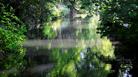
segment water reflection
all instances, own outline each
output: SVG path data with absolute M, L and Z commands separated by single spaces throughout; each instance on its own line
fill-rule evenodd
M 82 40 L 77 43 L 82 47 L 72 48 L 58 48 L 57 47 L 58 51 L 53 50 L 53 57 L 52 57 L 56 62 L 55 68 L 53 68 L 53 71 L 51 71 L 50 75 L 54 77 L 59 76 L 63 76 L 76 77 L 77 75 L 80 77 L 86 76 L 99 77 L 106 77 L 109 72 L 110 72 L 111 66 L 110 64 L 107 64 L 102 61 L 103 60 L 107 58 L 107 59 L 111 59 L 115 58 L 114 55 L 114 49 L 111 42 L 106 38 L 100 38 L 100 35 L 95 32 L 97 31 L 96 29 L 100 22 L 99 20 L 99 16 L 94 16 L 88 19 L 83 18 L 85 19 L 78 18 L 80 19 L 75 19 L 74 21 L 70 21 L 69 18 L 63 18 L 61 22 L 60 20 L 60 26 L 56 27 L 58 24 L 54 26 L 54 25 L 51 24 L 53 29 L 58 32 L 59 32 L 60 35 L 57 36 L 59 36 L 65 34 L 68 36 L 73 33 L 74 33 L 76 38 L 72 38 L 75 40 L 75 39 L 80 40 Z M 89 40 L 93 40 L 93 46 L 88 49 L 87 44 L 86 46 L 86 41 L 88 41 Z M 65 46 L 69 45 L 69 43 L 64 43 L 63 46 Z M 63 37 L 58 38 L 60 39 L 64 39 Z M 68 38 L 64 38 L 66 39 L 70 39 L 71 38 L 66 37 Z M 53 24 L 54 24 L 57 22 L 55 21 Z M 64 52 L 65 50 L 67 52 Z M 57 21 L 59 21 L 58 19 Z M 64 42 L 66 42 L 65 40 Z M 61 52 L 62 50 L 63 52 Z M 55 27 L 57 28 L 54 28 Z M 72 76 L 69 76 L 70 75 Z
M 97 29 L 96 29 L 100 23 L 99 18 L 101 17 L 94 15 L 93 17 L 84 18 L 78 17 L 73 19 L 75 20 L 71 21 L 69 17 L 65 17 L 55 20 L 57 21 L 52 21 L 48 23 L 45 24 L 45 27 L 44 32 L 47 38 L 48 39 L 42 40 L 34 40 L 27 43 L 25 45 L 35 46 L 39 46 L 44 48 L 51 52 L 51 54 L 49 54 L 49 56 L 53 63 L 54 64 L 53 67 L 52 71 L 47 74 L 48 75 L 51 77 L 85 77 L 83 76 L 90 77 L 106 77 L 109 72 L 110 72 L 111 66 L 110 64 L 103 62 L 115 58 L 114 53 L 114 49 L 111 42 L 106 37 L 104 38 L 100 38 L 100 35 L 96 33 Z M 57 47 L 53 47 L 51 46 L 52 44 Z M 50 47 L 46 47 L 49 43 Z

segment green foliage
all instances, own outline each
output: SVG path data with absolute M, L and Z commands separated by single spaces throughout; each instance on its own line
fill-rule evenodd
M 43 35 L 44 32 L 43 31 L 45 27 L 45 23 L 47 23 L 51 21 L 56 20 L 60 15 L 61 17 L 61 10 L 59 10 L 57 9 L 57 5 L 59 2 L 59 0 L 53 0 L 55 1 L 50 0 L 44 1 L 46 0 L 35 0 L 31 1 L 25 0 L 21 0 L 23 1 L 16 1 L 13 3 L 10 4 L 13 6 L 15 5 L 13 4 L 19 4 L 14 6 L 13 8 L 17 14 L 16 15 L 26 24 L 27 30 L 27 34 L 26 34 L 28 38 L 46 38 L 44 37 L 48 38 L 50 38 L 45 36 L 43 37 Z
M 81 31 L 80 34 L 81 34 L 81 38 L 87 40 L 85 41 L 90 40 L 94 40 L 93 47 L 91 48 L 84 48 L 82 52 L 81 50 L 82 57 L 81 55 L 82 59 L 77 63 L 76 67 L 77 71 L 79 77 L 85 77 L 83 76 L 90 77 L 108 77 L 106 76 L 110 73 L 111 65 L 105 62 L 105 61 L 109 61 L 113 59 L 115 59 L 114 53 L 114 49 L 111 42 L 110 43 L 109 39 L 105 38 L 100 38 L 100 35 L 96 33 L 97 30 L 96 29 L 99 25 L 101 21 L 98 19 L 101 18 L 97 15 L 93 15 L 93 17 L 89 19 L 89 23 L 87 23 L 88 29 L 84 30 L 86 31 Z
M 100 52 L 96 53 L 97 52 L 94 52 L 99 50 L 95 50 L 93 47 L 92 49 L 88 50 L 84 52 L 83 51 L 84 57 L 78 64 L 77 69 L 77 70 L 79 74 L 79 77 L 85 77 L 83 76 L 90 77 L 107 77 L 107 76 L 110 71 L 111 65 L 109 64 L 104 63 L 100 58 L 102 56 Z
M 51 25 L 47 23 L 46 23 L 44 27 L 43 33 L 45 37 L 48 37 L 46 38 L 51 39 L 55 37 L 56 35 L 56 34 L 53 29 Z
M 136 54 L 137 47 L 136 47 L 138 43 L 138 39 L 137 41 L 138 35 L 138 21 L 137 23 L 138 17 L 138 1 L 136 0 L 110 0 L 112 1 L 104 2 L 105 1 L 101 2 L 105 5 L 105 7 L 101 6 L 98 6 L 101 8 L 99 12 L 101 17 L 101 24 L 98 29 L 99 29 L 99 33 L 103 36 L 107 36 L 112 38 L 116 41 L 119 41 L 122 46 L 122 47 L 117 48 L 115 53 L 117 57 L 121 58 L 123 57 L 127 59 L 129 58 L 130 59 L 135 60 L 134 63 L 135 63 L 137 57 Z
M 80 60 L 80 54 L 81 48 L 76 48 L 66 49 L 62 49 L 56 48 L 58 49 L 53 49 L 52 54 L 52 58 L 55 62 L 55 66 L 51 72 L 50 75 L 52 77 L 56 77 L 60 76 L 67 77 L 76 77 L 77 76 L 75 64 Z
M 106 77 L 107 75 L 110 71 L 111 65 L 107 63 L 103 62 L 116 58 L 114 56 L 114 50 L 112 45 L 110 41 L 106 38 L 100 38 L 100 35 L 96 33 L 97 29 L 95 28 L 100 27 L 100 31 L 102 35 L 108 35 L 108 33 L 120 34 L 119 35 L 120 38 L 123 38 L 125 36 L 126 40 L 133 39 L 136 41 L 135 35 L 136 37 L 135 31 L 137 34 L 136 20 L 135 16 L 137 16 L 137 5 L 132 1 L 131 5 L 127 4 L 132 8 L 128 9 L 125 9 L 129 7 L 121 7 L 125 5 L 125 3 L 121 0 L 122 1 L 114 0 L 102 0 L 104 1 L 96 0 L 73 0 L 75 1 L 70 0 L 66 1 L 66 0 L 59 1 L 61 0 L 46 0 L 48 1 L 42 0 L 20 0 L 18 5 L 18 1 L 14 0 L 15 1 L 10 1 L 8 5 L 12 6 L 14 8 L 8 8 L 4 6 L 6 5 L 0 4 L 0 6 L 2 6 L 0 9 L 1 10 L 0 15 L 0 70 L 6 70 L 15 69 L 19 70 L 22 68 L 23 62 L 23 58 L 25 54 L 25 52 L 23 48 L 22 49 L 22 44 L 25 38 L 24 34 L 25 30 L 23 23 L 22 23 L 18 17 L 20 17 L 27 25 L 28 33 L 33 34 L 39 34 L 43 33 L 46 38 L 49 39 L 55 38 L 56 34 L 53 29 L 53 22 L 51 25 L 51 21 L 55 20 L 63 14 L 66 14 L 60 10 L 57 9 L 58 3 L 59 5 L 62 1 L 70 10 L 74 10 L 80 13 L 87 13 L 88 16 L 93 16 L 93 17 L 86 21 L 90 22 L 82 25 L 88 26 L 88 29 L 83 29 L 82 31 L 78 31 L 77 30 L 76 35 L 79 39 L 90 40 L 94 40 L 95 44 L 94 42 L 93 48 L 85 48 L 87 47 L 82 48 L 62 49 L 53 49 L 51 58 L 54 60 L 55 64 L 53 70 L 49 73 L 50 77 L 85 77 L 83 76 L 90 77 Z M 7 75 L 7 77 L 8 77 L 8 72 L 3 71 L 3 77 Z M 121 26 L 125 23 L 129 24 L 128 28 Z M 135 34 L 134 35 L 129 37 L 123 34 L 129 34 L 131 33 Z M 101 19 L 100 18 L 99 20 L 100 16 L 96 16 L 96 14 L 100 14 L 101 15 Z M 13 10 L 15 11 L 17 16 L 15 16 Z M 13 73 L 13 75 L 17 75 L 17 71 L 16 73 Z M 132 25 L 136 25 L 134 26 L 132 28 Z M 83 59 L 81 54 L 83 54 Z M 128 15 L 128 17 L 124 16 Z M 111 23 L 111 27 L 110 25 L 109 23 Z M 57 22 L 56 25 L 58 25 Z M 134 10 L 131 9 L 136 9 Z M 128 31 L 129 28 L 129 33 Z M 134 28 L 134 33 L 133 31 Z
M 100 8 L 98 9 L 101 17 L 102 22 L 98 29 L 99 29 L 100 33 L 104 36 L 111 36 L 115 37 L 123 43 L 123 42 L 127 42 L 129 43 L 133 41 L 129 41 L 127 40 L 132 40 L 132 38 L 134 42 L 138 42 L 136 41 L 137 35 L 137 13 L 138 9 L 137 4 L 138 2 L 134 0 L 130 1 L 132 0 L 123 1 L 125 0 L 119 0 L 121 1 L 115 0 L 109 0 L 109 1 L 107 0 L 106 2 L 102 1 L 101 2 L 97 2 Z M 104 5 L 99 5 L 102 3 Z M 131 36 L 128 36 L 129 35 Z M 125 41 L 122 41 L 123 40 Z
M 136 0 L 106 0 L 102 1 L 94 0 L 95 1 L 91 4 L 96 4 L 98 5 L 97 10 L 101 17 L 101 24 L 98 28 L 99 32 L 102 36 L 108 36 L 109 38 L 113 38 L 113 41 L 119 41 L 119 44 L 116 45 L 120 47 L 116 47 L 116 52 L 115 50 L 116 57 L 121 59 L 122 57 L 126 59 L 131 59 L 132 62 L 134 67 L 133 70 L 134 77 L 137 74 L 135 69 L 137 69 L 136 64 L 137 66 L 137 57 L 136 52 L 137 54 L 137 49 L 138 39 L 137 41 L 138 35 L 138 13 L 138 1 Z M 120 65 L 122 62 L 123 61 L 120 61 Z M 123 63 L 127 63 L 127 60 L 126 62 Z
M 16 70 L 21 70 L 23 68 L 23 64 L 24 62 L 23 58 L 25 54 L 25 50 L 23 49 L 22 44 L 25 38 L 24 34 L 25 30 L 24 24 L 21 22 L 19 18 L 15 16 L 12 8 L 10 6 L 10 8 L 5 5 L 4 6 L 1 2 L 0 5 L 0 11 L 1 9 L 0 16 L 0 55 L 1 53 L 0 58 L 0 70 L 2 70 L 2 74 L 1 72 L 0 75 L 5 76 L 3 77 L 8 77 L 8 74 L 10 74 L 14 76 L 18 75 Z
M 85 24 L 86 28 L 87 26 L 88 28 L 81 31 L 79 29 L 76 33 L 77 37 L 77 39 L 82 39 L 86 41 L 90 40 L 94 40 L 93 46 L 92 48 L 88 48 L 84 46 L 86 45 L 85 44 L 81 43 L 81 45 L 85 47 L 80 48 L 63 49 L 61 48 L 53 49 L 52 52 L 52 57 L 50 57 L 54 60 L 55 64 L 55 65 L 53 69 L 49 74 L 51 77 L 57 77 L 61 76 L 66 77 L 85 77 L 83 76 L 90 77 L 105 77 L 110 73 L 111 65 L 105 62 L 108 61 L 109 61 L 115 58 L 114 53 L 114 49 L 111 42 L 106 38 L 100 38 L 100 35 L 96 33 L 96 29 L 98 25 L 99 27 L 100 22 L 99 20 L 99 16 L 94 15 L 93 17 L 85 21 L 88 21 L 89 22 Z M 79 44 L 80 46 L 80 43 L 78 43 Z

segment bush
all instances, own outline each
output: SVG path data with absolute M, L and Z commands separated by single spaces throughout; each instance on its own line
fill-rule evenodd
M 25 50 L 23 49 L 22 44 L 25 39 L 24 32 L 25 32 L 25 28 L 23 24 L 20 20 L 19 18 L 14 15 L 14 12 L 12 8 L 6 5 L 3 5 L 1 2 L 0 4 L 0 11 L 1 9 L 0 16 L 0 71 L 3 71 L 0 73 L 0 77 L 7 77 L 8 75 L 9 74 L 13 76 L 16 76 L 18 71 L 19 70 L 23 68 L 23 58 L 25 54 Z

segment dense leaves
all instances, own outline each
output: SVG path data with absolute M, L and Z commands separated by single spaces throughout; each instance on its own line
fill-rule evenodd
M 101 36 L 107 36 L 112 39 L 111 40 L 115 41 L 119 41 L 120 43 L 120 45 L 117 45 L 116 49 L 115 50 L 116 57 L 118 57 L 120 59 L 131 59 L 131 61 L 130 63 L 128 60 L 124 61 L 119 61 L 121 65 L 121 63 L 123 63 L 130 64 L 130 66 L 132 61 L 132 65 L 134 66 L 132 70 L 133 70 L 132 74 L 133 72 L 134 77 L 137 77 L 136 72 L 137 66 L 136 68 L 137 62 L 137 58 L 136 54 L 137 50 L 137 46 L 136 48 L 138 41 L 137 42 L 138 32 L 138 25 L 137 21 L 138 15 L 138 1 L 136 0 L 105 0 L 108 2 L 100 1 L 102 2 L 98 2 L 98 4 L 102 4 L 101 3 L 105 5 L 105 8 L 104 6 L 100 6 L 100 9 L 97 10 L 101 11 L 99 13 L 101 17 L 101 26 L 98 28 L 100 33 L 103 35 Z
M 19 20 L 17 16 L 15 16 L 12 8 L 8 8 L 5 4 L 5 7 L 1 2 L 0 4 L 1 8 L 0 9 L 1 10 L 0 15 L 0 69 L 1 73 L 0 71 L 0 76 L 4 77 L 8 77 L 8 74 L 10 74 L 14 76 L 16 76 L 18 73 L 17 69 L 18 70 L 23 69 L 23 65 L 24 61 L 23 58 L 25 54 L 25 50 L 23 49 L 22 44 L 25 38 L 24 34 L 25 30 L 23 23 Z
M 134 67 L 132 72 L 135 77 L 137 66 L 137 56 L 136 51 L 137 53 L 138 33 L 138 1 L 136 0 L 78 0 L 0 0 L 0 76 L 6 77 L 11 74 L 15 76 L 17 75 L 17 70 L 23 69 L 23 58 L 25 54 L 22 44 L 25 38 L 24 34 L 30 39 L 53 39 L 58 38 L 58 34 L 60 34 L 58 29 L 64 29 L 61 27 L 67 28 L 66 26 L 70 25 L 74 25 L 74 22 L 77 21 L 75 24 L 87 27 L 88 25 L 88 28 L 78 30 L 74 33 L 76 38 L 80 40 L 93 40 L 94 44 L 92 48 L 86 47 L 84 43 L 77 43 L 80 44 L 85 47 L 79 48 L 65 49 L 63 48 L 51 49 L 51 54 L 50 56 L 55 65 L 51 72 L 48 75 L 52 77 L 85 77 L 83 76 L 90 77 L 106 77 L 108 73 L 111 73 L 110 69 L 115 70 L 116 74 L 114 77 L 116 77 L 120 67 L 124 70 L 126 66 Z M 116 44 L 115 51 L 115 56 L 114 53 L 114 49 L 110 41 L 106 37 L 106 36 L 111 39 L 111 41 L 119 42 L 119 44 Z M 64 22 L 66 18 L 67 22 L 68 23 L 64 23 Z M 27 32 L 26 33 L 25 24 L 27 28 Z M 86 16 L 78 16 L 82 14 Z M 87 21 L 89 23 L 83 23 Z M 116 62 L 117 64 L 113 63 Z M 109 64 L 112 63 L 112 65 Z

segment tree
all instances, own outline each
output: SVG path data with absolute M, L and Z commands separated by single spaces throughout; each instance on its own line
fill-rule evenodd
M 0 71 L 0 76 L 5 77 L 13 76 L 17 76 L 19 74 L 19 70 L 23 70 L 24 58 L 23 60 L 25 53 L 25 51 L 23 47 L 22 48 L 22 44 L 25 38 L 24 34 L 25 30 L 25 26 L 24 25 L 17 16 L 14 15 L 13 8 L 8 6 L 9 5 L 4 5 L 4 4 L 0 2 L 0 12 L 1 10 L 0 15 L 0 69 L 1 73 Z
M 137 40 L 138 34 L 137 36 L 138 30 L 138 25 L 137 21 L 138 13 L 137 15 L 138 9 L 138 5 L 137 7 L 138 1 L 134 0 L 103 0 L 105 1 L 95 2 L 93 3 L 98 5 L 97 10 L 98 10 L 101 17 L 101 26 L 98 28 L 100 33 L 103 35 L 101 36 L 108 36 L 110 38 L 114 38 L 115 41 L 119 41 L 121 45 L 117 46 L 115 50 L 116 57 L 120 59 L 124 58 L 127 59 L 131 59 L 131 61 L 133 65 L 133 73 L 134 77 L 136 77 L 137 62 L 137 58 L 136 53 L 137 47 L 136 47 L 138 42 Z M 129 61 L 125 61 L 126 65 L 128 62 Z M 120 62 L 122 63 L 121 60 Z

